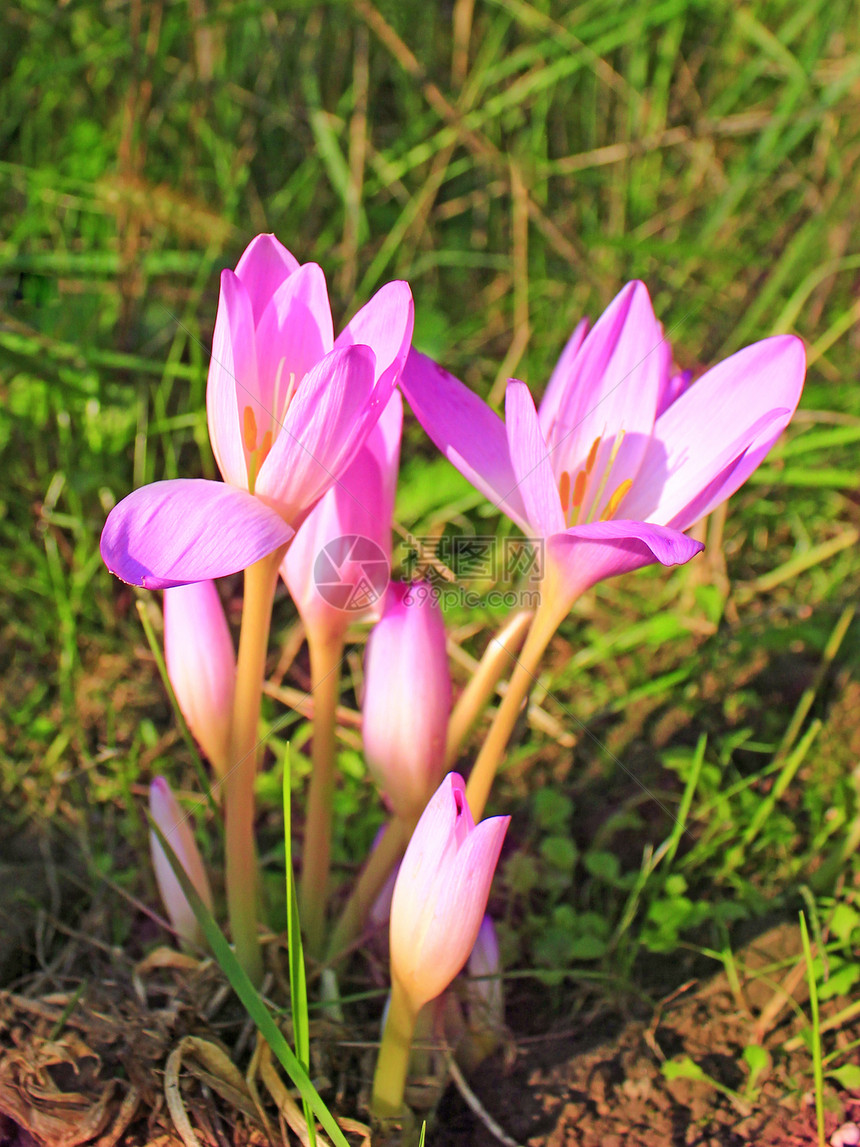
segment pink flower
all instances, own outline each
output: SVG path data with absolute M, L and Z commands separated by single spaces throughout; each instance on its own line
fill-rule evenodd
M 408 820 L 418 817 L 438 784 L 444 769 L 446 740 L 451 701 L 451 684 L 447 658 L 444 622 L 429 585 L 425 583 L 392 583 L 387 591 L 383 616 L 370 633 L 365 654 L 365 684 L 362 711 L 362 731 L 366 761 L 396 815 Z
M 787 425 L 800 398 L 805 371 L 804 344 L 793 336 L 771 337 L 733 354 L 686 389 L 687 378 L 672 374 L 670 347 L 655 317 L 645 285 L 635 282 L 626 285 L 589 333 L 585 321 L 577 327 L 554 370 L 538 412 L 526 385 L 513 379 L 507 384 L 505 424 L 469 389 L 422 354 L 411 352 L 400 385 L 428 435 L 462 473 L 529 536 L 545 539 L 547 567 L 562 615 L 576 596 L 600 580 L 655 562 L 671 565 L 686 562 L 704 547 L 682 533 L 732 494 L 756 468 Z
M 414 1014 L 443 991 L 463 967 L 475 945 L 487 903 L 492 880 L 510 817 L 492 817 L 475 826 L 465 795 L 465 787 L 461 776 L 449 773 L 424 810 L 407 849 L 398 874 L 391 906 L 390 943 L 392 978 L 400 985 Z
M 288 550 L 280 570 L 307 630 L 320 641 L 342 637 L 351 623 L 374 620 L 380 616 L 391 565 L 391 531 L 402 427 L 402 400 L 399 392 L 394 392 L 374 429 L 338 483 L 332 486 L 303 522 Z
M 224 776 L 229 764 L 229 743 L 236 670 L 233 641 L 214 581 L 202 581 L 167 589 L 164 593 L 164 646 L 167 671 L 181 711 L 192 733 L 220 777 Z
M 204 865 L 195 841 L 188 818 L 178 804 L 165 778 L 157 776 L 150 785 L 150 812 L 152 819 L 172 848 L 193 886 L 208 909 L 212 910 L 212 896 Z M 150 844 L 152 860 L 160 895 L 171 924 L 181 940 L 193 944 L 200 944 L 202 936 L 192 909 L 154 832 L 150 832 Z
M 409 286 L 401 281 L 385 285 L 335 339 L 324 274 L 316 264 L 300 264 L 272 235 L 260 235 L 250 243 L 234 271 L 223 271 L 206 398 L 211 443 L 225 482 L 181 479 L 154 483 L 136 490 L 111 511 L 101 538 L 101 553 L 109 569 L 127 582 L 155 589 L 215 578 L 245 568 L 286 544 L 311 508 L 349 466 L 384 409 L 406 358 L 412 334 L 413 307 Z

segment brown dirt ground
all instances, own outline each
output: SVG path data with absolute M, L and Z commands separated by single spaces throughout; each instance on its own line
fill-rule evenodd
M 534 1032 L 546 992 L 531 986 L 512 999 L 512 1024 L 521 1028 L 506 1051 L 485 1062 L 460 1091 L 452 1084 L 442 1097 L 428 1136 L 428 1147 L 493 1147 L 502 1142 L 532 1147 L 743 1147 L 748 1144 L 799 1147 L 816 1144 L 811 1057 L 797 1035 L 804 1028 L 805 982 L 796 927 L 781 924 L 738 954 L 740 977 L 734 992 L 724 974 L 705 983 L 689 982 L 667 996 L 650 1017 L 626 1022 L 604 1013 L 561 1030 Z M 296 1143 L 285 1127 L 301 1128 L 301 1119 L 265 1056 L 252 1057 L 254 1037 L 214 968 L 162 948 L 134 966 L 120 950 L 88 945 L 85 928 L 50 969 L 19 983 L 17 991 L 0 993 L 0 1147 L 195 1147 Z M 313 1072 L 331 1106 L 365 1119 L 373 1036 L 360 1043 L 353 1034 L 321 1024 L 315 1033 L 319 1056 Z M 826 1137 L 860 1116 L 860 1095 L 826 1084 Z M 766 1046 L 771 1059 L 755 1095 L 743 1098 L 747 1078 L 742 1050 L 755 1041 Z M 685 1054 L 732 1095 L 706 1082 L 667 1078 L 660 1065 Z M 825 1050 L 846 1047 L 860 1036 L 860 1018 L 825 1035 Z M 366 1128 L 356 1121 L 345 1125 L 352 1144 L 368 1144 Z M 83 958 L 90 964 L 80 998 L 71 985 L 78 981 Z M 477 1100 L 483 1112 L 474 1114 L 462 1094 Z M 245 1076 L 231 1066 L 231 1060 L 251 1065 Z M 839 1005 L 826 1003 L 821 1011 L 824 1022 Z M 838 1062 L 859 1062 L 854 1048 Z M 280 994 L 276 976 L 270 991 Z

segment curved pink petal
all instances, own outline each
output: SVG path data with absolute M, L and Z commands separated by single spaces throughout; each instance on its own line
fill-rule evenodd
M 747 347 L 712 368 L 673 403 L 657 421 L 652 442 L 624 504 L 624 514 L 669 523 L 682 530 L 715 507 L 737 489 L 761 461 L 790 420 L 801 395 L 805 373 L 805 352 L 802 341 L 794 336 L 774 336 Z M 709 497 L 700 497 L 706 489 Z
M 251 300 L 255 324 L 259 322 L 267 304 L 282 282 L 298 269 L 299 263 L 295 258 L 277 239 L 273 234 L 262 234 L 255 237 L 246 248 L 235 269 L 236 274 L 244 284 Z
M 526 533 L 530 532 L 526 508 L 511 461 L 504 423 L 475 393 L 425 355 L 411 350 L 399 384 L 410 406 L 429 437 L 455 467 L 482 493 Z
M 362 345 L 331 351 L 309 372 L 292 403 L 272 448 L 261 468 L 255 487 L 256 494 L 278 510 L 283 517 L 297 526 L 312 507 L 352 461 L 381 413 L 370 407 L 373 390 L 375 358 L 371 349 Z
M 546 441 L 550 441 L 551 435 L 566 388 L 573 363 L 589 330 L 589 320 L 584 318 L 577 325 L 565 346 L 553 371 L 538 407 L 538 415 L 542 432 Z
M 443 872 L 440 868 L 435 904 L 420 935 L 415 960 L 417 975 L 413 977 L 413 995 L 421 995 L 427 1000 L 434 998 L 443 991 L 464 966 L 475 944 L 484 915 L 495 870 L 511 816 L 496 816 L 480 822 L 464 842 Z M 395 909 L 392 902 L 392 922 Z
M 593 443 L 600 438 L 589 490 L 582 507 L 597 517 L 603 507 L 590 505 L 606 471 L 619 432 L 626 433 L 600 501 L 604 501 L 623 480 L 633 477 L 642 461 L 653 426 L 658 400 L 671 365 L 671 351 L 643 283 L 635 281 L 626 285 L 592 328 L 569 365 L 565 391 L 559 403 L 556 419 L 548 443 L 557 477 L 565 470 L 572 476 L 584 466 Z
M 403 410 L 402 396 L 396 389 L 390 397 L 377 422 L 367 439 L 365 446 L 376 460 L 383 477 L 383 501 L 380 508 L 380 512 L 386 523 L 386 529 L 390 531 L 391 519 L 393 515 L 398 474 L 402 432 Z
M 506 391 L 506 430 L 511 461 L 529 521 L 538 532 L 544 536 L 563 531 L 566 524 L 547 449 L 540 427 L 533 399 L 525 383 L 510 379 Z
M 675 530 L 662 526 L 632 520 L 612 520 L 575 526 L 546 540 L 547 577 L 546 584 L 559 595 L 559 612 L 566 613 L 570 603 L 583 592 L 603 579 L 632 571 L 656 562 L 669 566 L 685 563 L 705 548 L 702 544 Z
M 303 265 L 279 286 L 269 300 L 257 325 L 256 338 L 262 412 L 257 412 L 258 426 L 269 428 L 283 420 L 289 393 L 301 387 L 302 378 L 333 348 L 333 326 L 326 282 L 322 269 L 316 264 L 309 263 Z
M 414 306 L 410 286 L 404 281 L 392 281 L 378 290 L 365 306 L 357 312 L 339 335 L 334 345 L 339 348 L 355 345 L 371 346 L 376 356 L 376 386 L 380 388 L 380 398 L 385 402 L 402 371 L 411 343 L 414 320 Z
M 233 485 L 247 488 L 248 473 L 239 411 L 259 397 L 258 373 L 251 300 L 243 284 L 232 271 L 224 270 L 221 276 L 221 288 L 213 337 L 207 389 L 207 414 L 210 439 L 217 463 L 224 479 Z
M 121 501 L 110 513 L 101 536 L 100 551 L 109 570 L 125 582 L 149 589 L 165 589 L 193 582 L 217 578 L 244 569 L 288 542 L 294 531 L 276 512 L 247 492 L 226 484 L 200 479 L 176 479 L 143 486 Z

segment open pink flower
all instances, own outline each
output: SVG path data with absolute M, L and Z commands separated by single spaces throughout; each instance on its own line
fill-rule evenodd
M 376 620 L 381 615 L 391 562 L 391 534 L 403 415 L 401 395 L 395 390 L 375 427 L 338 483 L 332 486 L 303 522 L 289 548 L 280 570 L 308 633 L 320 641 L 338 639 L 355 622 Z
M 473 951 L 487 904 L 490 887 L 510 817 L 492 817 L 475 826 L 466 798 L 463 779 L 453 772 L 446 777 L 426 807 L 413 834 L 398 873 L 391 905 L 390 942 L 392 976 L 404 991 L 415 1015 L 425 1003 L 439 995 L 460 971 Z
M 111 512 L 102 535 L 101 553 L 109 569 L 126 582 L 160 589 L 216 577 L 243 569 L 286 544 L 311 508 L 351 463 L 385 407 L 403 365 L 411 339 L 413 315 L 411 293 L 406 282 L 387 283 L 335 338 L 324 274 L 317 264 L 301 264 L 270 234 L 253 239 L 234 271 L 223 271 L 206 398 L 211 443 L 224 483 L 182 479 L 153 483 L 132 493 Z
M 425 356 L 411 352 L 400 385 L 424 429 L 455 466 L 529 536 L 545 539 L 548 576 L 563 612 L 580 593 L 602 579 L 658 561 L 666 565 L 684 563 L 704 548 L 682 532 L 730 496 L 759 464 L 788 423 L 799 401 L 806 369 L 803 343 L 794 336 L 774 336 L 741 350 L 713 368 L 691 386 L 687 376 L 673 374 L 670 349 L 642 282 L 627 284 L 590 331 L 580 322 L 557 364 L 538 411 L 525 384 L 512 379 L 507 386 L 505 424 L 473 392 Z

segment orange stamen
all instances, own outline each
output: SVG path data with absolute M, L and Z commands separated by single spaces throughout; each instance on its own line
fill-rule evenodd
M 601 521 L 606 521 L 612 518 L 619 507 L 620 504 L 632 486 L 632 479 L 626 479 L 618 486 L 611 496 L 600 518 Z
M 586 474 L 590 474 L 595 464 L 597 454 L 601 441 L 601 436 L 598 436 L 593 442 L 588 455 L 585 467 Z
M 256 447 L 257 433 L 257 427 L 255 415 L 253 409 L 249 406 L 245 406 L 243 414 L 243 439 L 245 448 L 248 453 L 253 453 Z
M 582 504 L 585 494 L 588 476 L 587 470 L 581 470 L 577 473 L 574 484 L 572 504 L 574 508 L 579 508 Z
M 566 515 L 570 497 L 571 485 L 569 472 L 563 470 L 559 482 L 559 492 L 562 509 Z
M 267 430 L 264 435 L 260 448 L 260 464 L 261 466 L 271 448 L 273 439 L 271 430 Z

